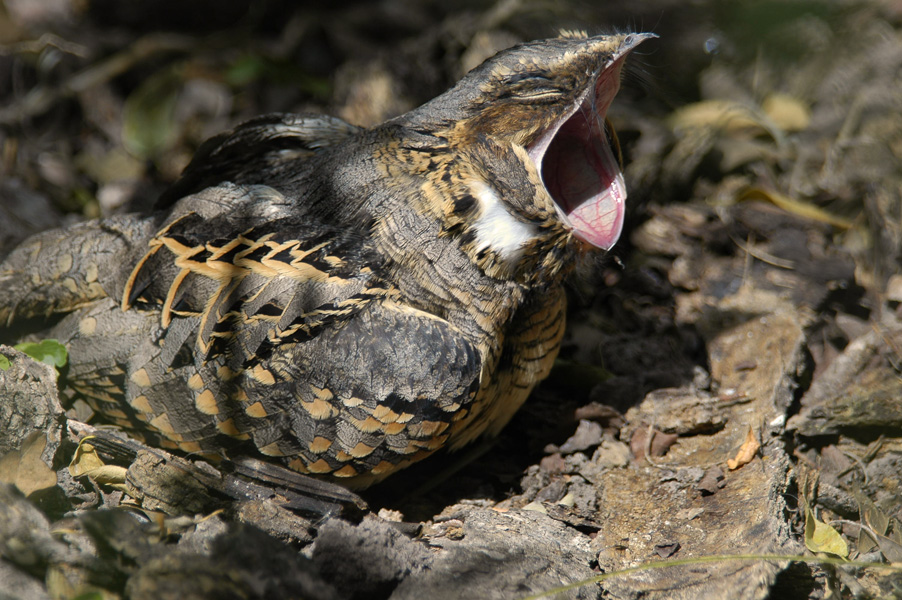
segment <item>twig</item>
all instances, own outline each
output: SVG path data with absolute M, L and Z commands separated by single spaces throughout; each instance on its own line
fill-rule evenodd
M 875 542 L 877 542 L 879 538 L 875 531 L 870 527 L 864 523 L 853 521 L 846 519 L 837 519 L 831 520 L 828 524 L 832 526 L 834 524 L 839 524 L 856 526 L 865 531 L 872 537 Z
M 0 109 L 0 124 L 7 125 L 19 122 L 42 113 L 61 100 L 65 99 L 110 80 L 126 71 L 134 65 L 154 55 L 165 52 L 186 51 L 193 47 L 194 41 L 189 37 L 170 34 L 152 34 L 139 39 L 127 49 L 113 55 L 97 64 L 89 66 L 75 74 L 57 88 L 40 85 L 33 88 L 19 100 L 7 107 Z
M 656 432 L 654 428 L 654 420 L 648 426 L 644 447 L 646 461 L 651 465 L 660 468 L 662 468 L 652 456 L 652 443 Z
M 33 53 L 37 54 L 49 47 L 53 47 L 63 52 L 83 58 L 88 56 L 89 52 L 85 46 L 64 39 L 52 33 L 45 33 L 36 40 L 30 40 L 4 46 L 0 46 L 0 56 Z
M 752 241 L 745 243 L 733 236 L 730 236 L 732 240 L 738 247 L 749 255 L 767 264 L 781 268 L 791 270 L 795 269 L 795 262 L 791 260 L 779 258 L 762 250 L 755 248 Z
M 869 478 L 866 465 L 862 459 L 856 455 L 848 451 L 841 449 L 842 454 L 853 461 L 861 469 L 864 478 L 863 485 L 865 486 L 869 485 Z M 852 470 L 855 465 L 852 465 L 838 474 L 837 477 L 841 477 Z

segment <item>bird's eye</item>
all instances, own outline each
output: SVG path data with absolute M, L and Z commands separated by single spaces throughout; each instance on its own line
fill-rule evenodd
M 523 99 L 554 99 L 560 96 L 562 91 L 558 83 L 543 74 L 526 72 L 515 74 L 506 79 L 505 84 L 506 92 L 501 96 Z
M 542 85 L 547 85 L 551 84 L 551 79 L 543 74 L 532 72 L 525 72 L 523 73 L 515 73 L 508 78 L 506 82 L 509 85 L 514 85 L 522 83 Z

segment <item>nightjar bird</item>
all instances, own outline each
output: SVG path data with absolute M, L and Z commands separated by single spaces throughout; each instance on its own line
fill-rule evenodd
M 621 232 L 626 190 L 604 115 L 618 90 L 626 54 L 651 34 L 586 35 L 565 33 L 559 38 L 523 44 L 501 52 L 467 74 L 455 87 L 413 111 L 366 130 L 326 116 L 281 114 L 258 117 L 206 142 L 152 214 L 111 217 L 40 234 L 21 243 L 0 265 L 0 330 L 8 338 L 32 326 L 31 334 L 60 339 L 69 349 L 68 389 L 116 425 L 162 447 L 211 456 L 262 456 L 301 473 L 327 477 L 350 487 L 363 488 L 443 448 L 457 449 L 481 436 L 497 434 L 552 366 L 564 332 L 565 298 L 562 282 L 578 255 L 592 248 L 611 249 Z

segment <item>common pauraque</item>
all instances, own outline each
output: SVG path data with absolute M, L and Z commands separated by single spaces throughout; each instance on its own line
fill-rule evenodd
M 0 325 L 8 335 L 53 314 L 56 322 L 33 334 L 61 339 L 71 354 L 66 385 L 112 422 L 161 446 L 214 456 L 262 455 L 301 473 L 332 477 L 350 487 L 364 487 L 444 447 L 456 449 L 483 435 L 496 435 L 552 367 L 565 329 L 565 297 L 562 282 L 579 254 L 592 248 L 611 249 L 621 232 L 626 192 L 604 115 L 618 90 L 624 57 L 649 34 L 563 35 L 559 38 L 518 45 L 489 59 L 441 96 L 406 114 L 367 130 L 325 116 L 280 114 L 258 117 L 206 142 L 153 214 L 115 217 L 39 234 L 23 243 L 0 265 Z

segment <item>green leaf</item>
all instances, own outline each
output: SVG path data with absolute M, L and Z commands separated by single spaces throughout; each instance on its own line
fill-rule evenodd
M 223 74 L 224 79 L 227 84 L 235 88 L 242 88 L 259 81 L 265 81 L 277 85 L 288 86 L 317 98 L 330 98 L 332 91 L 332 86 L 328 79 L 312 75 L 299 68 L 294 62 L 286 60 L 276 60 L 261 54 L 247 54 L 240 57 L 231 64 Z
M 806 520 L 804 536 L 806 546 L 811 552 L 818 553 L 829 553 L 843 558 L 847 558 L 849 553 L 848 545 L 839 533 L 827 524 L 816 519 L 806 503 L 805 508 Z
M 6 371 L 11 367 L 11 363 L 8 357 L 4 356 L 5 355 L 0 354 L 0 371 Z
M 141 159 L 154 159 L 170 149 L 177 140 L 180 132 L 176 116 L 176 104 L 184 83 L 183 70 L 177 66 L 156 73 L 144 81 L 126 100 L 123 112 L 123 142 L 127 150 L 134 156 Z
M 68 358 L 68 354 L 66 348 L 61 343 L 54 339 L 46 339 L 36 343 L 32 342 L 26 342 L 18 344 L 14 347 L 18 350 L 26 354 L 36 360 L 52 366 L 58 369 L 66 365 Z
M 241 57 L 235 61 L 225 72 L 225 79 L 228 84 L 234 87 L 244 87 L 259 79 L 263 78 L 267 70 L 267 66 L 265 62 L 259 55 L 249 54 Z
M 105 595 L 100 592 L 94 591 L 88 591 L 77 596 L 72 599 L 75 600 L 105 600 Z

